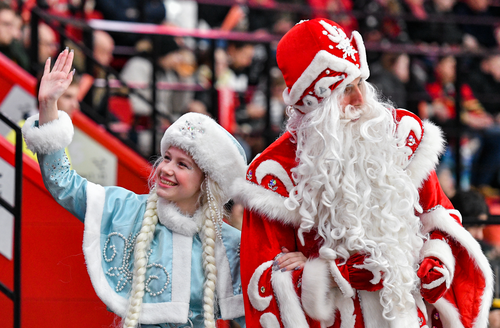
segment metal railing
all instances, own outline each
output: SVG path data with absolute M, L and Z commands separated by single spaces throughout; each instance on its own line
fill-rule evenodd
M 21 128 L 0 112 L 0 120 L 7 124 L 11 128 L 15 131 L 16 138 L 15 153 L 15 163 L 14 206 L 11 205 L 0 196 L 0 206 L 4 207 L 7 211 L 13 215 L 14 219 L 14 242 L 13 249 L 14 253 L 13 260 L 14 275 L 13 280 L 13 290 L 7 287 L 4 283 L 0 282 L 0 291 L 8 297 L 13 303 L 13 316 L 14 328 L 18 328 L 21 327 L 21 245 L 21 225 L 22 181 L 23 157 L 23 153 L 22 149 L 23 143 Z
M 126 82 L 120 79 L 118 72 L 112 68 L 103 66 L 93 58 L 93 42 L 92 31 L 99 30 L 114 33 L 122 33 L 137 34 L 150 37 L 166 35 L 174 37 L 189 37 L 197 39 L 211 40 L 212 60 L 212 69 L 215 69 L 215 56 L 216 44 L 217 40 L 242 41 L 265 45 L 267 56 L 266 66 L 264 70 L 267 74 L 266 89 L 267 102 L 265 107 L 270 108 L 270 96 L 271 84 L 270 73 L 272 57 L 270 43 L 279 40 L 279 36 L 266 34 L 193 29 L 189 30 L 170 26 L 161 26 L 153 24 L 135 23 L 100 20 L 92 20 L 88 22 L 74 18 L 70 19 L 51 15 L 38 7 L 32 9 L 31 28 L 32 45 L 38 45 L 38 23 L 43 21 L 55 29 L 61 36 L 61 51 L 65 40 L 69 40 L 81 50 L 86 58 L 85 71 L 92 75 L 92 70 L 96 65 L 106 72 L 106 95 L 110 90 L 109 76 L 113 76 L 122 86 L 127 86 Z M 157 60 L 159 56 L 153 41 L 153 50 L 149 59 L 153 66 L 151 84 L 157 87 L 152 89 L 151 99 L 147 99 L 132 88 L 128 88 L 130 92 L 149 104 L 152 110 L 150 119 L 153 123 L 151 148 L 147 157 L 155 154 L 157 150 L 157 136 L 155 132 L 155 124 L 160 116 L 166 117 L 156 108 L 156 103 L 158 87 L 156 72 L 159 70 Z M 136 147 L 128 140 L 110 129 L 110 112 L 106 109 L 105 113 L 98 113 L 90 106 L 84 103 L 81 110 L 98 123 L 106 126 L 107 130 L 133 149 L 137 151 Z M 213 104 L 211 113 L 214 118 L 218 118 L 217 103 L 217 91 L 215 87 L 215 78 L 214 76 L 209 90 Z M 83 36 L 83 42 L 76 40 L 66 34 L 65 26 L 72 26 L 81 29 Z M 174 91 L 191 89 L 196 90 L 201 87 L 195 84 L 190 88 L 185 85 L 172 85 L 164 84 L 162 88 L 166 88 Z M 38 62 L 38 46 L 32 46 L 29 53 L 33 64 Z M 270 124 L 270 111 L 266 110 L 266 131 Z M 42 67 L 34 67 L 31 73 L 36 76 L 40 73 Z M 92 95 L 92 88 L 91 88 L 88 95 Z

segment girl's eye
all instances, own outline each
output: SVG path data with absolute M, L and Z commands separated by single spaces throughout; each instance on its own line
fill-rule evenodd
M 164 161 L 170 161 L 170 157 L 167 155 L 164 156 Z
M 184 162 L 180 162 L 179 165 L 185 168 L 190 169 L 191 169 L 191 167 L 185 163 Z

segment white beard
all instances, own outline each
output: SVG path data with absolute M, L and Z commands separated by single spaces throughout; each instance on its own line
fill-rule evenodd
M 346 259 L 356 251 L 370 255 L 364 262 L 375 271 L 382 272 L 384 286 L 380 294 L 380 301 L 384 308 L 384 317 L 393 317 L 400 311 L 406 311 L 414 302 L 411 292 L 415 289 L 417 280 L 416 272 L 419 251 L 423 243 L 423 237 L 420 233 L 420 221 L 415 215 L 415 209 L 419 208 L 417 190 L 400 164 L 405 162 L 405 154 L 397 145 L 394 120 L 390 111 L 375 101 L 368 101 L 366 106 L 349 111 L 340 118 L 336 99 L 326 99 L 320 108 L 304 116 L 291 133 L 296 136 L 298 166 L 292 170 L 296 185 L 291 191 L 287 206 L 294 207 L 299 206 L 302 219 L 299 235 L 315 227 L 324 241 L 324 246 L 334 249 L 338 258 Z

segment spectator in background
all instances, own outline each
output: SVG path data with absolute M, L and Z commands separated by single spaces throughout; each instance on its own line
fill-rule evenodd
M 463 34 L 457 22 L 448 20 L 444 22 L 426 22 L 429 26 L 428 30 L 429 34 L 428 38 L 428 42 L 432 43 L 436 43 L 440 45 L 461 45 L 463 38 Z M 429 14 L 436 18 L 444 20 L 448 17 L 454 14 L 453 9 L 456 3 L 456 0 L 433 0 L 424 3 L 424 6 Z
M 388 41 L 393 42 L 408 42 L 409 40 L 405 27 L 404 20 L 398 17 L 402 14 L 402 10 L 400 2 L 397 0 L 353 0 L 353 10 L 364 12 L 365 16 L 359 23 L 361 34 L 366 35 L 365 42 L 373 41 L 376 42 Z M 370 56 L 369 52 L 367 55 Z
M 57 54 L 59 45 L 56 34 L 52 28 L 45 23 L 41 23 L 38 28 L 39 42 L 39 52 L 38 61 L 40 64 L 44 64 L 46 60 L 50 57 L 54 58 Z
M 167 126 L 181 116 L 188 103 L 193 99 L 194 92 L 189 90 L 183 91 L 179 91 L 171 90 L 170 83 L 181 83 L 190 85 L 194 85 L 195 81 L 194 73 L 196 69 L 196 59 L 191 51 L 184 48 L 180 48 L 173 38 L 169 36 L 161 36 L 156 44 L 158 57 L 158 71 L 155 73 L 157 82 L 156 101 L 155 105 L 160 115 L 159 119 L 161 125 Z M 121 72 L 121 78 L 126 82 L 128 86 L 135 89 L 142 97 L 131 92 L 130 97 L 131 104 L 138 125 L 148 129 L 152 123 L 149 119 L 152 112 L 152 108 L 149 102 L 152 98 L 152 89 L 151 89 L 153 69 L 153 64 L 149 58 L 150 54 L 144 53 L 128 60 Z M 147 153 L 150 148 L 150 138 L 149 131 L 143 131 L 138 136 L 138 144 L 140 149 Z M 161 135 L 165 128 L 161 128 Z
M 371 72 L 369 80 L 372 83 L 380 90 L 382 94 L 392 102 L 396 108 L 406 108 L 406 100 L 407 94 L 406 89 L 406 85 L 409 81 L 410 74 L 409 69 L 410 60 L 408 54 L 398 53 L 384 53 L 381 57 L 380 61 L 371 65 Z
M 48 57 L 54 57 L 57 53 L 59 49 L 59 43 L 55 31 L 48 25 L 44 23 L 40 23 L 38 26 L 38 36 L 39 40 L 38 47 L 38 63 L 31 63 L 32 68 L 41 75 L 43 66 Z M 31 47 L 31 29 L 28 27 L 26 27 L 23 32 L 24 41 L 24 45 L 27 50 Z
M 481 189 L 484 194 L 491 195 L 498 195 L 500 186 L 500 114 L 500 54 L 492 54 L 482 59 L 478 68 L 473 68 L 469 76 L 468 80 L 474 93 L 480 100 L 486 110 L 479 115 L 473 111 L 463 118 L 468 121 L 475 122 L 479 121 L 481 124 L 474 127 L 479 131 L 478 135 L 481 141 L 481 146 L 475 159 L 472 180 L 473 185 Z
M 483 107 L 475 97 L 469 85 L 465 83 L 461 85 L 460 93 L 462 113 L 457 113 L 455 105 L 456 89 L 455 90 L 456 74 L 456 59 L 452 56 L 444 56 L 438 60 L 435 66 L 433 80 L 426 85 L 426 89 L 431 99 L 431 103 L 424 106 L 420 106 L 419 116 L 423 119 L 429 119 L 445 129 L 448 139 L 448 143 L 446 151 L 441 160 L 441 166 L 439 170 L 439 174 L 451 174 L 453 177 L 456 167 L 454 149 L 457 142 L 459 142 L 462 149 L 461 153 L 462 175 L 459 182 L 461 188 L 467 189 L 470 187 L 472 159 L 477 149 L 478 142 L 475 138 L 474 134 L 464 134 L 450 138 L 450 129 L 455 128 L 457 115 L 475 118 L 463 122 L 472 128 L 476 128 L 480 124 L 484 124 L 483 120 L 485 116 Z M 471 117 L 469 113 L 475 113 Z
M 29 64 L 30 66 L 29 58 L 24 48 L 22 43 L 17 40 L 18 34 L 18 20 L 14 11 L 9 5 L 3 2 L 0 2 L 0 52 L 15 62 L 25 70 L 29 70 Z
M 457 114 L 455 106 L 455 100 L 456 64 L 456 60 L 452 55 L 439 58 L 434 68 L 434 79 L 427 83 L 426 88 L 432 99 L 432 103 L 419 113 L 421 118 L 429 118 L 439 125 L 444 127 L 453 125 Z M 483 108 L 475 96 L 470 86 L 464 83 L 461 87 L 462 108 L 467 112 L 472 112 L 479 113 L 484 112 Z
M 424 0 L 404 0 L 401 1 L 403 13 L 407 15 L 406 25 L 408 34 L 411 41 L 416 43 L 425 42 L 429 42 L 429 25 L 427 21 L 428 15 L 427 11 L 424 5 Z
M 475 50 L 480 50 L 481 47 L 492 48 L 496 47 L 498 45 L 495 38 L 493 25 L 487 24 L 481 24 L 484 20 L 492 19 L 494 15 L 490 7 L 489 0 L 465 0 L 458 2 L 454 8 L 455 15 L 468 16 L 462 19 L 463 22 L 460 26 L 464 34 L 464 44 L 468 49 Z
M 480 100 L 485 109 L 492 117 L 495 121 L 500 122 L 500 74 L 500 54 L 494 53 L 480 59 L 478 66 L 473 66 L 467 80 L 473 91 L 475 96 Z
M 93 53 L 94 57 L 98 63 L 105 67 L 110 65 L 113 59 L 113 54 L 115 45 L 112 37 L 107 32 L 99 30 L 95 30 L 93 34 Z
M 163 1 L 159 0 L 95 0 L 95 9 L 101 13 L 102 13 L 104 19 L 118 21 L 147 23 L 160 24 L 165 22 L 166 18 L 166 10 Z M 112 35 L 117 45 L 122 45 L 133 46 L 139 39 L 138 35 L 126 33 L 113 33 Z
M 79 79 L 76 75 L 67 89 L 61 97 L 57 101 L 57 106 L 58 110 L 66 112 L 71 118 L 76 111 L 80 110 L 80 104 L 78 100 Z M 23 153 L 37 162 L 37 158 L 36 154 L 29 150 L 23 138 Z M 8 141 L 15 145 L 16 143 L 16 134 L 14 129 L 7 134 L 6 139 Z M 23 127 L 25 123 L 25 119 L 23 119 L 17 123 L 19 127 Z M 69 153 L 66 147 L 65 152 L 69 159 Z M 32 115 L 34 113 L 27 113 L 28 115 Z
M 353 0 L 307 0 L 307 4 L 311 7 L 312 13 L 311 18 L 331 17 L 335 16 L 335 19 L 338 24 L 342 26 L 346 33 L 349 35 L 358 28 L 358 23 L 354 16 L 350 13 L 353 8 Z

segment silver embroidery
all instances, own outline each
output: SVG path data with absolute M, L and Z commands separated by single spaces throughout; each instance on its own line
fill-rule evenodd
M 132 255 L 136 240 L 139 233 L 134 235 L 130 234 L 128 238 L 118 232 L 113 232 L 108 235 L 103 248 L 103 258 L 105 262 L 110 263 L 117 260 L 118 248 L 123 249 L 123 253 L 120 266 L 112 266 L 104 273 L 111 277 L 116 277 L 118 280 L 115 289 L 116 293 L 122 291 L 128 284 L 132 285 L 133 273 L 133 257 Z M 145 290 L 153 297 L 161 295 L 166 289 L 170 283 L 170 276 L 165 267 L 157 263 L 151 263 L 146 266 L 147 271 L 151 274 L 146 274 Z M 161 288 L 152 289 L 150 285 L 154 280 L 158 281 L 162 280 L 165 281 Z M 149 250 L 147 257 L 147 262 L 149 262 L 149 258 L 153 251 Z M 163 277 L 160 277 L 160 273 Z

